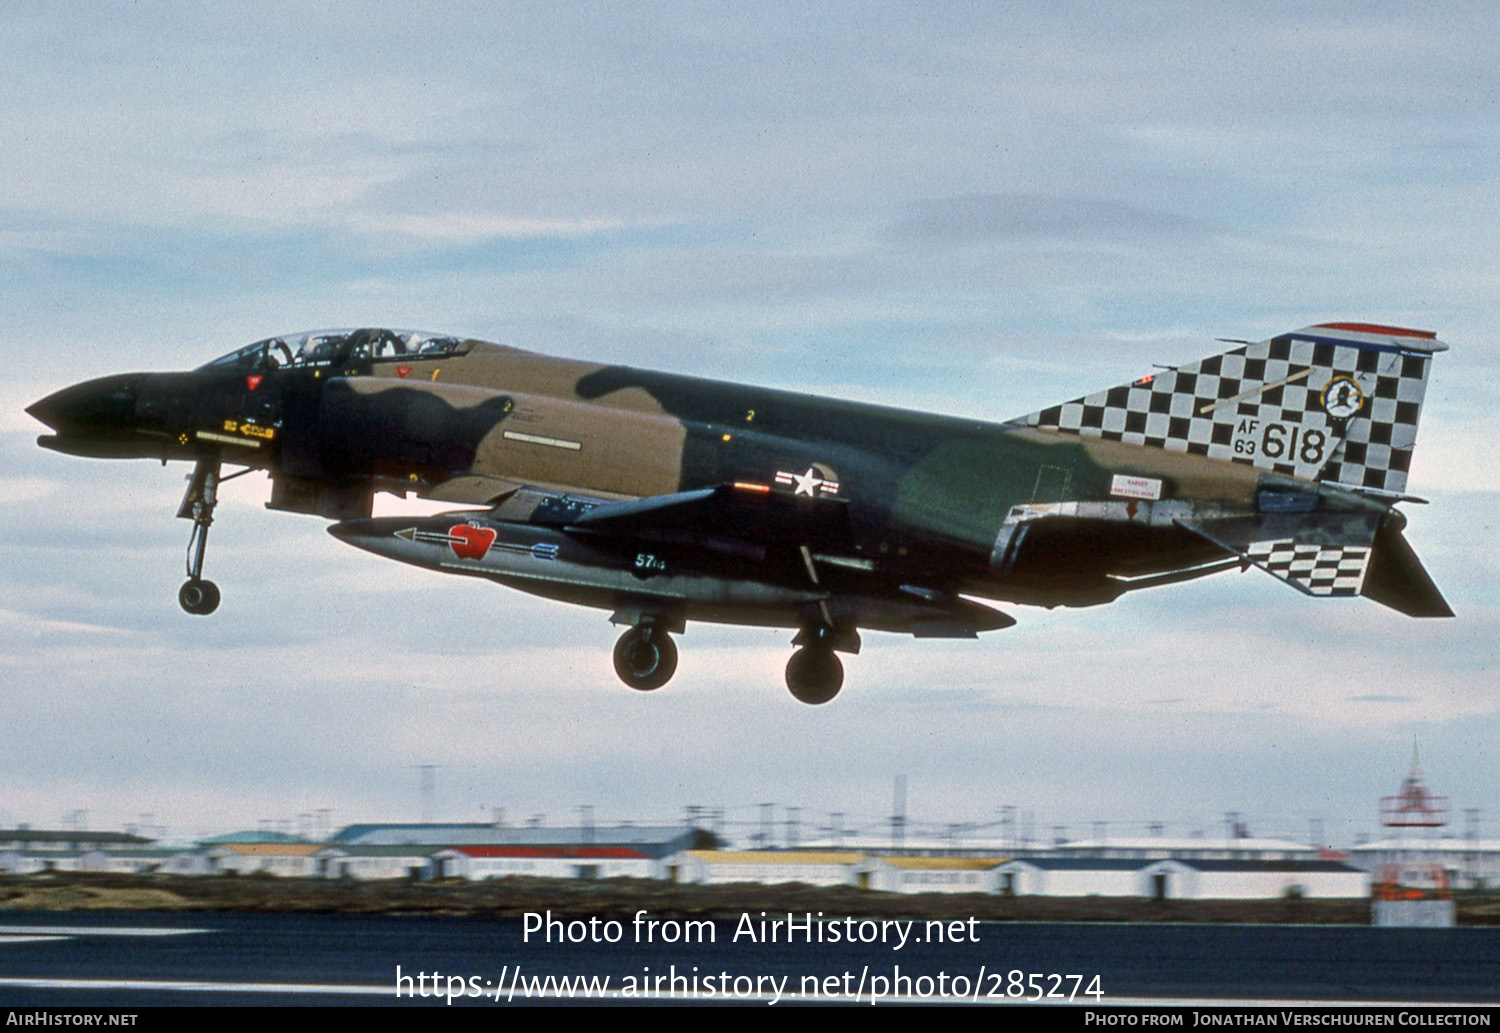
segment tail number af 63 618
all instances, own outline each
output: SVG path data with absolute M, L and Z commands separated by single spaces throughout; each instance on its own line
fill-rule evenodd
M 1273 422 L 1266 425 L 1262 438 L 1261 447 L 1262 454 L 1271 459 L 1285 458 L 1303 464 L 1316 466 L 1322 464 L 1326 453 L 1327 435 L 1323 431 L 1316 429 L 1303 429 L 1295 425 L 1289 425 Z
M 1320 467 L 1326 458 L 1328 447 L 1328 436 L 1324 431 L 1314 428 L 1305 429 L 1295 424 L 1271 422 L 1264 425 L 1257 441 L 1255 421 L 1242 421 L 1234 443 L 1235 455 L 1252 457 L 1258 454 L 1274 460 L 1280 460 Z

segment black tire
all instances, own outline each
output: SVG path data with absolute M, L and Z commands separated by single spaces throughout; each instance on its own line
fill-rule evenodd
M 640 691 L 654 690 L 664 685 L 673 677 L 678 661 L 678 652 L 674 642 L 668 633 L 656 627 L 636 626 L 625 632 L 617 642 L 613 655 L 615 669 L 619 677 L 627 686 Z
M 182 585 L 179 591 L 179 603 L 183 610 L 192 615 L 208 615 L 215 611 L 219 605 L 221 596 L 218 587 L 211 581 L 200 579 L 190 579 Z
M 820 705 L 828 702 L 837 696 L 842 686 L 844 674 L 842 663 L 833 651 L 825 647 L 811 646 L 795 651 L 786 666 L 786 683 L 793 696 L 801 702 L 812 705 Z

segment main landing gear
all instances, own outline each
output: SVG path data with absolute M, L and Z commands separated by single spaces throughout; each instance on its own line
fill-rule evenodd
M 218 607 L 221 598 L 220 591 L 215 583 L 202 578 L 202 570 L 207 538 L 217 500 L 217 488 L 220 481 L 220 461 L 216 458 L 199 458 L 177 516 L 194 521 L 188 548 L 187 573 L 188 579 L 179 589 L 178 600 L 183 610 L 192 615 L 209 615 Z
M 678 650 L 667 630 L 656 623 L 644 622 L 629 628 L 617 642 L 613 655 L 615 670 L 623 682 L 631 688 L 643 691 L 653 690 L 666 684 L 675 672 L 678 660 Z
M 851 628 L 837 629 L 822 625 L 805 626 L 792 641 L 796 649 L 786 667 L 786 683 L 792 694 L 800 702 L 813 705 L 827 703 L 837 696 L 843 684 L 844 668 L 835 651 L 858 653 L 860 646 L 859 632 Z M 643 692 L 660 688 L 672 678 L 678 664 L 678 651 L 664 617 L 647 618 L 620 612 L 615 623 L 637 621 L 619 637 L 613 653 L 615 671 L 627 686 Z M 670 630 L 683 631 L 680 620 Z
M 793 641 L 799 648 L 791 657 L 786 668 L 786 683 L 794 698 L 803 703 L 817 705 L 831 701 L 841 689 L 844 676 L 843 666 L 835 652 L 836 644 L 842 648 L 846 643 L 838 642 L 832 629 L 824 627 L 804 628 Z M 858 648 L 856 638 L 854 649 Z

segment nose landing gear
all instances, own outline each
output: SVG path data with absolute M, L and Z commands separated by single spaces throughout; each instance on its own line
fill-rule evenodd
M 184 612 L 195 615 L 209 615 L 218 607 L 221 595 L 216 583 L 201 578 L 208 531 L 217 502 L 217 489 L 220 479 L 220 461 L 216 458 L 199 458 L 177 515 L 194 521 L 188 547 L 187 580 L 179 589 L 178 600 Z
M 218 607 L 221 597 L 220 590 L 214 582 L 198 578 L 191 578 L 181 586 L 177 598 L 183 610 L 192 615 L 209 615 Z

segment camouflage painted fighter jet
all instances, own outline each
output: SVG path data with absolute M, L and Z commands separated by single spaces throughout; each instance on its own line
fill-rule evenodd
M 333 518 L 332 535 L 365 550 L 432 569 L 476 576 L 549 598 L 607 609 L 626 630 L 614 650 L 615 670 L 629 687 L 653 690 L 669 681 L 678 660 L 672 636 L 694 620 L 796 628 L 785 680 L 799 701 L 826 703 L 843 684 L 839 652 L 858 653 L 861 628 L 932 637 L 969 637 L 1016 622 L 978 599 L 1047 606 L 1101 604 L 1130 591 L 1254 565 L 1309 596 L 1365 596 L 1413 617 L 1452 614 L 1402 535 L 1407 473 L 1432 356 L 1447 347 L 1427 331 L 1336 322 L 1287 333 L 997 425 L 541 355 L 458 337 L 374 329 L 304 333 L 253 343 L 191 372 L 121 375 L 75 385 L 35 403 L 27 411 L 56 431 L 38 443 L 77 456 L 190 460 L 196 465 L 178 515 L 193 522 L 182 608 L 203 615 L 217 608 L 220 593 L 201 568 L 224 466 L 270 471 L 272 508 Z M 377 490 L 472 507 L 430 518 L 370 517 Z

